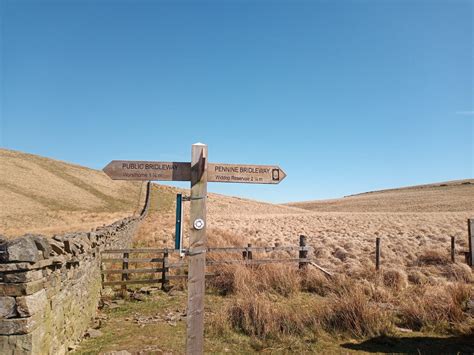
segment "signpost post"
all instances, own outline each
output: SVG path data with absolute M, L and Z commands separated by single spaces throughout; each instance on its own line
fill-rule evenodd
M 206 211 L 207 189 L 207 145 L 199 144 L 192 145 L 191 178 L 191 196 L 190 217 L 191 227 L 190 232 L 188 282 L 187 326 L 186 354 L 203 354 L 204 308 L 205 272 L 206 260 Z
M 174 181 L 191 181 L 191 194 L 190 219 L 191 223 L 190 236 L 190 243 L 188 251 L 189 260 L 186 354 L 203 354 L 205 273 L 206 259 L 206 216 L 207 182 L 270 184 L 278 184 L 287 176 L 279 166 L 208 163 L 208 146 L 201 143 L 192 144 L 191 163 L 181 162 L 129 161 L 113 160 L 103 170 L 109 177 L 115 180 Z

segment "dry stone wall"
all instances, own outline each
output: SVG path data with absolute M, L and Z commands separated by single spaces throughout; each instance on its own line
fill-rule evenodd
M 25 354 L 66 354 L 70 345 L 80 340 L 96 314 L 101 292 L 101 282 L 100 259 L 102 250 L 110 248 L 127 248 L 131 246 L 132 239 L 140 221 L 147 214 L 150 186 L 148 185 L 145 207 L 139 217 L 126 218 L 107 226 L 101 227 L 90 233 L 72 233 L 51 238 L 35 235 L 27 235 L 11 240 L 0 239 L 0 355 Z

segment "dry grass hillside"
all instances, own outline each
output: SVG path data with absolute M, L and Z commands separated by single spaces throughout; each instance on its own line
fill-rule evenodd
M 313 211 L 324 212 L 447 212 L 474 211 L 474 179 L 468 179 L 441 183 L 370 192 L 348 196 L 343 198 L 327 200 L 290 203 L 288 205 Z
M 139 199 L 142 183 L 136 183 L 113 181 L 102 172 L 80 166 L 35 155 L 4 149 L 0 149 L 0 229 L 0 233 L 9 237 L 29 233 L 41 233 L 47 235 L 64 232 L 89 229 L 98 225 L 108 223 L 133 213 L 139 205 Z
M 382 237 L 383 261 L 385 266 L 410 272 L 417 269 L 418 260 L 428 253 L 438 253 L 445 257 L 449 256 L 450 237 L 455 235 L 458 250 L 467 250 L 467 218 L 474 218 L 474 185 L 462 181 L 449 183 L 445 186 L 417 187 L 363 195 L 344 199 L 348 201 L 364 199 L 364 204 L 360 203 L 358 211 L 352 211 L 358 203 L 334 205 L 338 212 L 308 210 L 286 205 L 281 206 L 209 193 L 208 210 L 209 245 L 237 245 L 244 246 L 248 243 L 264 246 L 279 243 L 285 245 L 296 245 L 300 234 L 307 235 L 310 245 L 315 248 L 314 255 L 320 264 L 334 272 L 357 273 L 373 265 L 375 238 Z M 142 225 L 136 239 L 137 246 L 173 246 L 174 228 L 174 190 L 170 189 L 167 200 L 163 191 L 153 198 L 162 201 L 162 207 L 157 214 L 152 212 Z M 427 276 L 437 277 L 444 272 L 430 268 L 423 268 Z M 398 209 L 404 208 L 403 212 L 386 212 L 392 202 L 397 200 Z M 437 195 L 445 202 L 441 203 L 432 195 Z M 185 202 L 185 214 L 188 214 L 189 205 Z M 168 201 L 163 209 L 163 201 Z M 368 206 L 369 213 L 363 206 Z

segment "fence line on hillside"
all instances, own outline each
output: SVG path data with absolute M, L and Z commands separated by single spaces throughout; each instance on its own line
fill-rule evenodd
M 456 255 L 463 255 L 465 263 L 470 266 L 474 268 L 474 219 L 468 219 L 468 250 L 456 250 L 456 237 L 451 235 L 450 240 L 450 256 L 449 258 L 452 263 L 456 263 Z M 381 264 L 381 257 L 382 253 L 381 238 L 376 236 L 375 243 L 375 268 L 377 271 L 380 270 Z
M 160 283 L 165 289 L 170 280 L 183 279 L 188 277 L 184 271 L 188 265 L 187 261 L 180 259 L 174 262 L 170 262 L 170 255 L 179 255 L 179 250 L 164 248 L 130 248 L 126 249 L 110 249 L 102 251 L 101 268 L 103 286 L 121 286 L 125 290 L 127 285 L 136 284 L 151 284 Z M 281 246 L 278 242 L 273 246 L 254 246 L 250 244 L 244 247 L 209 247 L 205 250 L 212 257 L 206 259 L 206 266 L 214 266 L 238 264 L 250 266 L 274 263 L 297 263 L 300 270 L 310 265 L 317 268 L 327 276 L 333 276 L 330 272 L 316 264 L 312 259 L 308 257 L 308 252 L 314 248 L 308 246 L 306 236 L 300 235 L 298 246 Z M 446 255 L 447 259 L 454 263 L 456 262 L 456 255 L 464 255 L 465 262 L 472 267 L 474 240 L 474 219 L 468 219 L 468 228 L 469 250 L 456 251 L 456 237 L 450 236 L 450 258 Z M 382 246 L 381 237 L 375 237 L 375 270 L 380 271 L 382 264 Z M 255 253 L 288 252 L 297 252 L 297 257 L 257 258 Z M 224 259 L 213 259 L 212 254 L 218 255 L 223 253 L 228 254 L 240 254 L 242 258 Z M 130 279 L 134 275 L 153 275 L 145 279 Z M 106 278 L 112 275 L 121 275 L 120 280 L 111 280 Z M 140 264 L 153 265 L 139 268 L 130 268 L 131 264 L 135 265 Z M 184 274 L 171 275 L 170 270 L 178 270 Z M 144 209 L 145 213 L 149 206 L 149 198 L 147 198 Z M 129 255 L 146 254 L 146 257 L 132 256 Z M 212 272 L 205 276 L 216 276 Z M 119 256 L 105 257 L 103 255 L 115 255 Z M 107 268 L 111 264 L 116 267 Z M 189 250 L 184 250 L 186 256 Z M 149 184 L 147 196 L 149 196 Z

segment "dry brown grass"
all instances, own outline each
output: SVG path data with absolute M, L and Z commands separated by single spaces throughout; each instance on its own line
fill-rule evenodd
M 401 270 L 397 269 L 386 269 L 382 271 L 382 275 L 383 285 L 391 289 L 399 291 L 405 289 L 408 285 L 408 278 L 405 272 Z
M 249 267 L 241 265 L 228 265 L 221 266 L 216 269 L 218 276 L 210 279 L 209 284 L 211 288 L 228 297 L 227 305 L 223 312 L 211 319 L 213 327 L 218 332 L 223 330 L 232 329 L 240 331 L 247 335 L 262 339 L 274 339 L 293 335 L 300 336 L 305 332 L 314 329 L 319 320 L 318 314 L 319 306 L 311 299 L 302 300 L 300 296 L 300 287 L 301 283 L 300 274 L 296 268 L 278 264 L 272 265 L 262 265 Z
M 388 270 L 383 273 L 364 278 L 361 273 L 358 278 L 350 278 L 340 274 L 328 279 L 315 270 L 298 271 L 295 267 L 292 271 L 280 266 L 257 268 L 239 265 L 222 267 L 220 275 L 210 285 L 228 298 L 227 307 L 216 317 L 211 318 L 212 326 L 219 331 L 232 329 L 260 339 L 272 339 L 294 335 L 311 334 L 315 336 L 323 332 L 339 337 L 360 338 L 367 338 L 385 334 L 393 334 L 398 326 L 416 330 L 423 330 L 444 333 L 472 334 L 473 329 L 473 317 L 467 312 L 468 302 L 472 296 L 472 285 L 460 282 L 452 283 L 408 285 L 407 276 L 397 270 Z M 297 285 L 288 275 L 299 281 Z
M 320 272 L 313 269 L 309 270 L 302 271 L 301 280 L 301 290 L 304 292 L 313 293 L 323 297 L 328 295 L 334 288 L 334 283 L 330 280 L 324 275 Z
M 301 301 L 296 299 L 280 301 L 276 298 L 271 298 L 268 294 L 262 293 L 257 293 L 253 295 L 247 294 L 239 294 L 233 298 L 226 310 L 228 321 L 231 327 L 241 331 L 245 334 L 250 336 L 254 336 L 261 339 L 276 338 L 292 335 L 302 336 L 306 331 L 317 323 L 317 319 L 313 313 L 301 312 Z
M 296 268 L 280 264 L 257 265 L 250 267 L 238 264 L 236 265 L 226 265 L 215 267 L 213 272 L 218 275 L 209 280 L 209 286 L 213 288 L 222 294 L 249 294 L 253 292 L 262 293 L 271 293 L 287 297 L 300 291 L 300 276 Z
M 392 326 L 389 312 L 377 303 L 372 301 L 364 292 L 360 287 L 344 287 L 330 299 L 329 306 L 324 315 L 324 325 L 325 329 L 337 335 L 344 334 L 358 338 L 372 337 L 389 332 Z
M 425 251 L 417 257 L 417 264 L 421 266 L 432 265 L 446 265 L 450 263 L 450 259 L 449 259 L 447 254 L 446 251 L 438 250 L 428 250 L 426 251 Z

